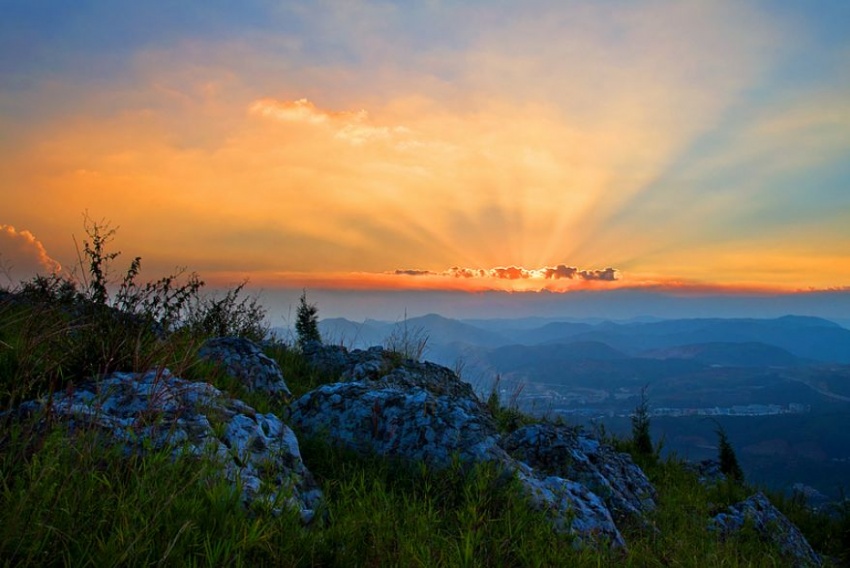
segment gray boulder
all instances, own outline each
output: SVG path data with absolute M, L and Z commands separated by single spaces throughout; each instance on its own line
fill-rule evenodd
M 533 506 L 544 511 L 556 531 L 576 535 L 578 545 L 607 545 L 612 548 L 625 549 L 626 544 L 603 500 L 582 484 L 556 476 L 543 476 L 521 463 L 513 464 L 514 475 L 519 479 L 526 494 Z M 512 470 L 509 463 L 508 471 Z
M 378 380 L 383 384 L 403 389 L 414 388 L 421 388 L 430 392 L 434 395 L 466 400 L 477 405 L 490 419 L 490 414 L 480 402 L 471 385 L 460 380 L 455 373 L 446 367 L 429 362 L 420 362 L 412 360 L 405 360 Z
M 338 378 L 344 370 L 352 368 L 353 362 L 346 347 L 335 345 L 326 345 L 317 341 L 307 341 L 302 346 L 302 353 L 311 366 L 323 375 Z
M 714 485 L 725 482 L 727 479 L 726 475 L 722 472 L 719 460 L 713 459 L 705 459 L 698 462 L 686 462 L 683 464 L 686 470 L 690 471 L 697 475 L 700 483 L 707 486 Z
M 384 456 L 398 456 L 439 468 L 448 467 L 456 454 L 463 462 L 489 461 L 506 456 L 498 445 L 498 438 L 493 420 L 481 411 L 477 402 L 469 399 L 436 396 L 422 388 L 414 387 L 405 390 L 390 386 L 371 385 L 366 382 L 350 382 L 324 385 L 294 401 L 291 406 L 290 422 L 307 435 L 327 434 L 333 442 L 363 453 L 372 453 Z
M 745 500 L 731 506 L 726 511 L 715 516 L 710 523 L 710 527 L 726 536 L 738 532 L 746 525 L 752 526 L 763 539 L 773 544 L 796 566 L 822 566 L 822 559 L 814 551 L 797 527 L 786 518 L 769 500 L 763 493 L 759 492 Z
M 460 380 L 455 373 L 446 367 L 429 362 L 422 362 L 404 357 L 398 353 L 376 346 L 371 347 L 365 350 L 357 349 L 350 351 L 341 346 L 325 345 L 318 342 L 308 342 L 303 348 L 304 354 L 311 366 L 341 382 L 360 381 L 376 381 L 385 386 L 395 386 L 400 388 L 421 387 L 437 395 L 446 394 L 478 400 L 471 385 Z
M 250 390 L 262 392 L 279 399 L 289 400 L 291 393 L 285 382 L 280 368 L 277 362 L 264 354 L 258 345 L 244 338 L 232 337 L 220 337 L 207 340 L 199 351 L 199 358 L 219 364 L 227 374 L 237 379 Z
M 613 448 L 583 434 L 580 428 L 543 423 L 521 427 L 503 439 L 500 445 L 513 457 L 542 472 L 578 482 L 602 498 L 617 521 L 622 521 L 628 518 L 641 519 L 644 513 L 655 509 L 656 491 L 642 470 L 636 465 L 628 454 L 616 452 Z
M 297 509 L 305 522 L 312 518 L 323 495 L 302 461 L 297 440 L 292 430 L 273 414 L 261 414 L 241 401 L 229 398 L 208 383 L 186 381 L 171 375 L 167 369 L 142 373 L 114 373 L 99 381 L 75 386 L 73 391 L 55 394 L 51 401 L 31 401 L 21 405 L 20 413 L 34 414 L 48 408 L 51 417 L 71 427 L 96 428 L 109 442 L 122 445 L 127 453 L 170 448 L 175 459 L 197 456 L 211 456 L 220 466 L 220 474 L 230 481 L 241 484 L 243 502 L 249 507 L 256 501 L 279 512 L 284 507 Z
M 585 486 L 559 477 L 543 475 L 509 456 L 499 445 L 499 433 L 485 406 L 473 396 L 462 396 L 465 386 L 449 384 L 448 378 L 461 382 L 447 368 L 431 375 L 434 365 L 406 364 L 380 379 L 347 382 L 325 385 L 294 401 L 291 406 L 291 423 L 306 435 L 326 438 L 333 443 L 367 454 L 396 457 L 413 462 L 423 462 L 436 469 L 446 468 L 457 458 L 464 464 L 493 463 L 508 477 L 517 477 L 532 505 L 546 512 L 556 530 L 575 535 L 579 543 L 592 544 L 605 543 L 613 547 L 624 547 L 625 543 L 603 501 Z
M 380 378 L 396 364 L 388 352 L 379 346 L 374 346 L 364 350 L 358 349 L 351 351 L 343 351 L 346 358 L 345 363 L 339 373 L 339 379 L 347 381 L 368 380 L 376 380 Z

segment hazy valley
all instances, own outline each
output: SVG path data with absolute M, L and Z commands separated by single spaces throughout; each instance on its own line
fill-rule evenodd
M 714 456 L 716 452 L 716 430 L 719 424 L 728 432 L 749 479 L 776 489 L 790 490 L 798 483 L 837 499 L 850 476 L 850 350 L 850 330 L 822 318 L 789 316 L 773 319 L 698 319 L 658 320 L 646 318 L 623 322 L 585 320 L 568 321 L 539 318 L 492 320 L 456 320 L 430 315 L 397 322 L 368 321 L 357 323 L 340 318 L 323 320 L 320 325 L 325 341 L 355 348 L 395 341 L 418 347 L 425 343 L 423 358 L 454 368 L 484 396 L 497 387 L 503 400 L 533 414 L 564 417 L 567 421 L 627 434 L 630 417 L 645 387 L 653 418 L 653 439 L 663 442 L 663 449 L 695 460 Z

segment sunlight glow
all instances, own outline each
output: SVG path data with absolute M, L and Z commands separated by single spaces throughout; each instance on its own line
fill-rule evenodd
M 669 5 L 646 2 L 606 7 L 591 3 L 540 3 L 537 10 L 503 5 L 483 14 L 471 6 L 430 5 L 409 21 L 401 9 L 382 14 L 387 23 L 342 21 L 330 6 L 263 14 L 294 21 L 285 34 L 258 29 L 222 38 L 197 34 L 180 41 L 145 42 L 121 52 L 125 65 L 116 70 L 86 49 L 70 50 L 68 68 L 24 70 L 19 86 L 0 94 L 0 174 L 4 222 L 32 233 L 49 256 L 66 265 L 75 258 L 69 237 L 79 231 L 83 211 L 121 227 L 119 245 L 162 272 L 187 262 L 214 282 L 239 274 L 277 286 L 301 286 L 308 281 L 329 286 L 563 291 L 670 283 L 771 288 L 841 287 L 850 282 L 848 197 L 850 110 L 849 52 L 793 40 L 812 30 L 748 4 L 718 2 Z M 561 266 L 591 273 L 610 269 L 616 278 L 546 277 L 545 268 Z M 798 60 L 817 61 L 805 83 L 783 79 Z M 493 277 L 495 266 L 527 272 L 520 278 Z M 463 23 L 474 15 L 481 21 L 473 37 Z M 96 79 L 79 74 L 89 63 L 103 75 Z M 34 253 L 14 248 L 23 266 Z M 369 18 L 368 1 L 351 18 Z

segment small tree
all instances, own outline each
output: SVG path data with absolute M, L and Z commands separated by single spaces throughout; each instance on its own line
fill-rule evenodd
M 296 322 L 295 327 L 299 345 L 302 347 L 308 342 L 313 341 L 321 342 L 321 338 L 318 326 L 318 309 L 315 304 L 308 304 L 305 289 L 302 293 L 297 311 Z
M 650 434 L 650 416 L 648 399 L 646 393 L 646 385 L 641 389 L 640 400 L 631 417 L 632 431 L 632 441 L 635 451 L 639 454 L 648 456 L 653 455 L 654 450 Z
M 729 479 L 740 482 L 744 481 L 744 475 L 731 444 L 725 431 L 718 422 L 716 432 L 718 439 L 718 456 L 721 472 L 726 475 Z

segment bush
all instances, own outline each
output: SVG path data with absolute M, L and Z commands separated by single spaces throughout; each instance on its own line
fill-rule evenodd
M 738 482 L 743 483 L 744 479 L 744 475 L 727 435 L 724 429 L 718 423 L 716 431 L 718 438 L 718 456 L 721 472 L 727 476 L 731 480 Z
M 242 282 L 237 286 L 227 291 L 223 297 L 213 296 L 202 298 L 195 296 L 193 304 L 187 317 L 187 327 L 195 334 L 205 336 L 235 336 L 242 337 L 258 342 L 264 340 L 268 334 L 269 328 L 266 318 L 266 310 L 259 302 L 258 297 L 246 297 L 241 299 L 238 297 L 248 282 Z
M 308 304 L 305 290 L 303 290 L 299 302 L 296 321 L 296 332 L 299 345 L 303 347 L 307 343 L 312 341 L 321 342 L 321 336 L 318 327 L 318 309 L 315 304 Z
M 79 265 L 73 274 L 38 276 L 5 294 L 0 302 L 0 397 L 4 403 L 44 394 L 77 381 L 118 371 L 145 371 L 153 367 L 166 366 L 179 373 L 191 360 L 195 348 L 210 335 L 235 335 L 258 341 L 266 336 L 265 311 L 256 298 L 240 298 L 245 282 L 224 293 L 224 297 L 199 295 L 204 283 L 196 274 L 181 270 L 155 281 L 140 284 L 141 257 L 134 258 L 121 278 L 115 282 L 110 276 L 112 265 L 121 253 L 107 250 L 116 231 L 104 222 L 94 222 L 86 217 L 83 245 L 78 251 Z
M 640 455 L 647 456 L 651 456 L 655 454 L 650 433 L 650 416 L 648 399 L 646 393 L 646 387 L 642 387 L 639 402 L 631 417 L 632 431 L 632 444 L 635 451 Z

